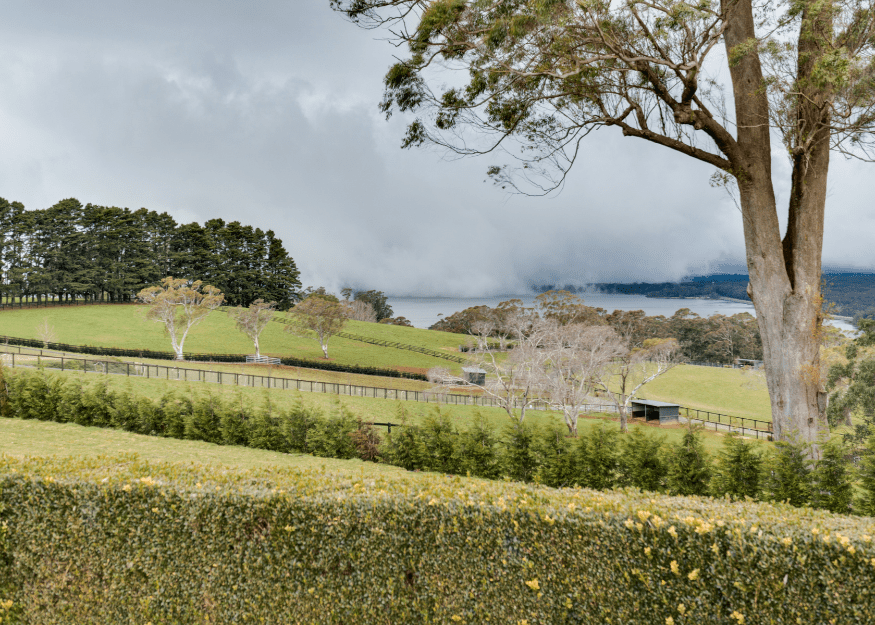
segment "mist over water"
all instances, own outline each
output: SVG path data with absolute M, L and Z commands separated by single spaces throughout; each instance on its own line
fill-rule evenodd
M 718 314 L 729 316 L 744 312 L 756 315 L 755 309 L 751 303 L 732 300 L 697 299 L 679 298 L 649 298 L 639 295 L 594 293 L 580 295 L 586 305 L 605 309 L 610 312 L 617 310 L 643 310 L 647 316 L 661 315 L 667 317 L 674 315 L 679 309 L 686 308 L 702 317 Z M 396 317 L 401 316 L 406 317 L 416 328 L 428 328 L 442 318 L 470 307 L 484 305 L 494 308 L 501 302 L 513 299 L 521 299 L 526 307 L 534 306 L 536 294 L 489 296 L 474 298 L 444 297 L 397 297 L 389 296 L 388 300 Z M 853 331 L 853 327 L 849 322 L 841 320 L 831 320 L 829 323 L 845 331 Z

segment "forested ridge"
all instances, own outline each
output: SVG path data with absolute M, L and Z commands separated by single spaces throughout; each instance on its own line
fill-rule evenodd
M 137 292 L 169 276 L 201 280 L 220 289 L 229 305 L 246 306 L 258 298 L 277 302 L 280 309 L 287 308 L 297 300 L 301 284 L 296 264 L 273 231 L 214 218 L 203 223 L 178 224 L 169 214 L 140 208 L 136 210 L 82 203 L 72 198 L 63 200 L 47 209 L 26 210 L 23 204 L 0 199 L 0 301 L 7 303 L 19 299 L 36 303 L 49 299 L 118 302 L 133 301 Z
M 598 283 L 583 287 L 562 287 L 566 290 L 582 293 L 588 288 L 594 288 L 606 294 L 632 294 L 663 298 L 681 298 L 736 299 L 750 301 L 747 294 L 748 276 L 743 274 L 717 274 L 706 276 L 696 277 L 684 282 L 638 283 Z M 822 286 L 825 307 L 834 314 L 858 319 L 864 317 L 875 318 L 875 274 L 867 273 L 823 273 Z M 557 288 L 552 285 L 534 286 L 536 291 L 541 292 Z

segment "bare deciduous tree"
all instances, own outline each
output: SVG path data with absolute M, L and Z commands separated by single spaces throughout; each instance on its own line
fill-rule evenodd
M 505 151 L 523 162 L 521 167 L 492 166 L 488 172 L 502 185 L 520 188 L 531 181 L 536 192 L 547 192 L 561 184 L 579 152 L 581 142 L 593 129 L 610 128 L 687 156 L 716 169 L 712 183 L 733 189 L 744 231 L 751 294 L 761 335 L 776 439 L 800 438 L 813 445 L 827 428 L 821 380 L 805 371 L 820 369 L 816 330 L 821 324 L 821 258 L 828 173 L 831 151 L 871 161 L 875 121 L 875 83 L 872 79 L 875 50 L 875 2 L 871 0 L 797 0 L 790 2 L 755 2 L 751 0 L 630 0 L 622 3 L 605 0 L 496 0 L 484 3 L 478 0 L 330 0 L 333 6 L 364 27 L 385 26 L 396 45 L 408 47 L 409 55 L 395 64 L 386 75 L 383 111 L 421 111 L 408 129 L 404 147 L 430 142 L 462 154 L 480 155 L 515 141 L 524 144 Z M 790 165 L 786 231 L 782 232 L 772 170 L 773 138 L 779 138 Z M 467 85 L 433 70 L 439 64 L 445 70 L 459 70 Z M 435 92 L 429 84 L 447 85 Z
M 275 310 L 276 302 L 265 302 L 261 299 L 257 299 L 248 306 L 248 308 L 237 307 L 230 310 L 229 313 L 234 320 L 237 328 L 252 340 L 254 344 L 256 358 L 260 357 L 259 337 L 261 333 L 267 326 L 273 317 Z
M 341 331 L 347 319 L 344 308 L 335 298 L 325 297 L 317 293 L 312 295 L 288 311 L 286 331 L 301 337 L 314 339 L 319 343 L 325 358 L 328 359 L 328 342 L 331 337 Z
M 203 284 L 200 280 L 191 282 L 186 279 L 178 279 L 168 276 L 161 281 L 162 286 L 156 286 L 143 289 L 138 293 L 137 298 L 149 306 L 146 318 L 164 324 L 165 333 L 170 337 L 176 360 L 183 360 L 184 342 L 190 330 L 204 319 L 211 311 L 220 306 L 224 299 L 223 294 L 215 287 Z
M 57 341 L 57 336 L 54 329 L 54 326 L 49 322 L 48 317 L 44 317 L 43 321 L 36 326 L 36 334 L 37 338 L 43 341 L 44 348 L 48 348 L 48 344 Z
M 595 381 L 595 385 L 612 400 L 619 414 L 621 431 L 625 433 L 628 429 L 627 414 L 631 402 L 642 387 L 680 363 L 678 356 L 679 346 L 675 339 L 646 339 L 642 348 L 630 349 L 627 343 L 617 337 L 614 347 L 617 354 L 612 365 L 601 369 L 599 377 Z
M 375 323 L 378 321 L 375 309 L 371 304 L 362 300 L 345 300 L 341 302 L 348 319 L 357 321 L 370 322 Z
M 553 322 L 541 320 L 529 313 L 516 313 L 505 315 L 500 331 L 514 342 L 514 348 L 506 353 L 501 346 L 490 340 L 496 326 L 491 323 L 478 324 L 477 346 L 471 354 L 471 364 L 481 368 L 487 373 L 484 385 L 472 384 L 491 398 L 513 419 L 523 422 L 527 409 L 541 400 L 542 369 L 541 362 L 547 352 L 542 348 L 548 334 L 556 327 Z M 470 382 L 442 367 L 429 370 L 429 379 L 437 390 L 460 386 L 472 386 Z
M 545 336 L 544 355 L 540 361 L 542 386 L 551 406 L 562 412 L 566 424 L 572 436 L 577 436 L 578 417 L 584 406 L 591 401 L 591 394 L 598 380 L 603 379 L 605 369 L 611 367 L 615 360 L 624 355 L 623 345 L 612 328 L 605 326 L 590 326 L 579 324 L 556 326 Z

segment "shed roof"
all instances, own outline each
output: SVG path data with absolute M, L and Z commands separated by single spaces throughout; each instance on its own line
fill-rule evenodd
M 637 400 L 632 400 L 631 404 L 636 404 L 654 407 L 679 407 L 679 405 L 677 404 L 652 400 L 639 400 L 635 399 Z

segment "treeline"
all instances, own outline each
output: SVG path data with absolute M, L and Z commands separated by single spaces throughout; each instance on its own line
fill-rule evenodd
M 748 276 L 740 274 L 697 277 L 687 282 L 673 283 L 598 283 L 591 286 L 606 294 L 634 294 L 649 297 L 676 298 L 696 298 L 749 300 L 747 293 Z M 845 273 L 823 274 L 822 287 L 825 309 L 833 314 L 855 318 L 855 323 L 862 318 L 875 318 L 875 274 Z
M 285 453 L 309 453 L 317 456 L 382 462 L 411 470 L 431 471 L 493 479 L 504 478 L 556 487 L 578 486 L 602 490 L 625 486 L 678 495 L 710 495 L 742 499 L 749 498 L 822 508 L 833 512 L 875 514 L 875 436 L 871 439 L 858 472 L 851 468 L 848 450 L 837 439 L 823 445 L 821 460 L 811 462 L 806 446 L 779 441 L 765 453 L 755 444 L 735 435 L 725 436 L 723 449 L 715 458 L 704 448 L 699 430 L 689 429 L 681 441 L 668 444 L 664 438 L 635 427 L 627 436 L 601 423 L 574 439 L 558 424 L 544 428 L 510 421 L 501 433 L 479 416 L 468 429 L 461 429 L 438 408 L 418 426 L 410 423 L 400 403 L 395 418 L 400 426 L 384 435 L 338 402 L 327 415 L 300 402 L 289 409 L 276 409 L 266 394 L 262 405 L 251 405 L 242 395 L 229 401 L 210 393 L 197 395 L 170 391 L 158 399 L 133 394 L 130 389 L 111 389 L 105 382 L 85 386 L 81 381 L 44 372 L 10 371 L 0 388 L 0 411 L 6 416 L 117 429 L 154 436 L 205 441 L 222 445 L 239 445 Z
M 0 301 L 10 302 L 83 299 L 88 302 L 124 302 L 133 300 L 137 292 L 167 276 L 197 278 L 222 290 L 227 304 L 247 307 L 253 300 L 277 301 L 279 309 L 286 309 L 296 301 L 301 284 L 296 264 L 273 232 L 215 218 L 204 223 L 179 224 L 168 214 L 144 209 L 134 210 L 88 204 L 83 206 L 77 199 L 66 199 L 47 209 L 26 210 L 23 204 L 0 199 Z
M 664 339 L 673 338 L 678 341 L 683 355 L 688 360 L 731 364 L 738 358 L 759 360 L 763 358 L 762 344 L 756 319 L 748 313 L 740 313 L 730 316 L 716 314 L 706 318 L 700 316 L 686 308 L 681 309 L 671 316 L 647 316 L 642 310 L 632 311 L 616 310 L 610 314 L 603 308 L 580 306 L 574 312 L 573 321 L 593 325 L 610 325 L 622 336 L 628 338 L 632 347 L 640 347 L 646 339 L 659 338 Z M 430 329 L 469 335 L 473 333 L 477 323 L 494 320 L 506 308 L 502 302 L 498 307 L 478 306 L 469 308 L 446 317 L 432 325 Z M 546 311 L 544 315 L 549 316 L 555 312 Z
M 701 280 L 677 283 L 635 283 L 631 284 L 617 283 L 602 283 L 591 285 L 606 294 L 630 294 L 643 295 L 647 297 L 674 298 L 687 298 L 732 299 L 749 300 L 747 293 L 748 280 L 745 275 L 742 279 L 711 281 Z

